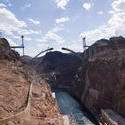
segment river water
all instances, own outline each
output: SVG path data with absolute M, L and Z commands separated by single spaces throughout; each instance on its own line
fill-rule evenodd
M 60 109 L 63 115 L 68 115 L 70 116 L 75 120 L 76 124 L 77 125 L 95 125 L 97 124 L 93 122 L 92 123 L 91 118 L 86 117 L 90 114 L 86 111 L 83 111 L 83 110 L 80 104 L 70 95 L 66 92 L 57 90 L 56 92 L 55 90 L 56 96 L 56 98 Z

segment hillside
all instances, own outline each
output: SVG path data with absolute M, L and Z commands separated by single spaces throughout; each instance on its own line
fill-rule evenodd
M 10 47 L 6 39 L 2 38 L 0 38 L 0 125 L 63 125 L 63 121 L 55 99 L 52 96 L 52 94 L 49 85 L 42 79 L 40 77 L 33 69 L 23 63 L 18 53 L 10 49 Z

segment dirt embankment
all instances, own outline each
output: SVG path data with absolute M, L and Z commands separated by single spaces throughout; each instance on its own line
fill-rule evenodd
M 0 125 L 63 125 L 63 121 L 55 99 L 52 96 L 52 94 L 49 85 L 42 79 L 40 77 L 33 69 L 23 63 L 18 53 L 10 49 L 9 45 L 6 39 L 1 38 L 0 41 Z M 30 89 L 31 87 L 31 91 L 29 91 Z

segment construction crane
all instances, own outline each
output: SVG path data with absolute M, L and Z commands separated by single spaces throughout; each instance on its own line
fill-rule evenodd
M 85 37 L 81 40 L 83 40 L 83 53 L 86 49 L 86 37 Z
M 20 46 L 9 46 L 14 49 L 18 48 L 22 48 L 23 50 L 23 57 L 24 55 L 24 36 L 22 35 L 21 37 L 22 41 L 22 45 Z

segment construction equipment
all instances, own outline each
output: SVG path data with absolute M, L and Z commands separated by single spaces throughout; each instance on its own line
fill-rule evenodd
M 50 49 L 47 49 L 43 51 L 42 51 L 33 58 L 33 59 L 36 58 L 43 53 L 49 51 L 53 50 L 53 48 L 48 48 Z
M 83 53 L 86 49 L 86 38 L 84 36 L 83 41 Z
M 22 41 L 22 45 L 20 46 L 9 46 L 14 49 L 18 48 L 22 48 L 23 52 L 23 57 L 24 55 L 24 36 L 22 35 L 21 37 Z
M 74 51 L 70 49 L 66 48 L 62 48 L 62 50 L 64 50 L 68 51 L 72 53 L 77 57 L 83 62 L 83 60 L 82 56 L 81 56 Z

